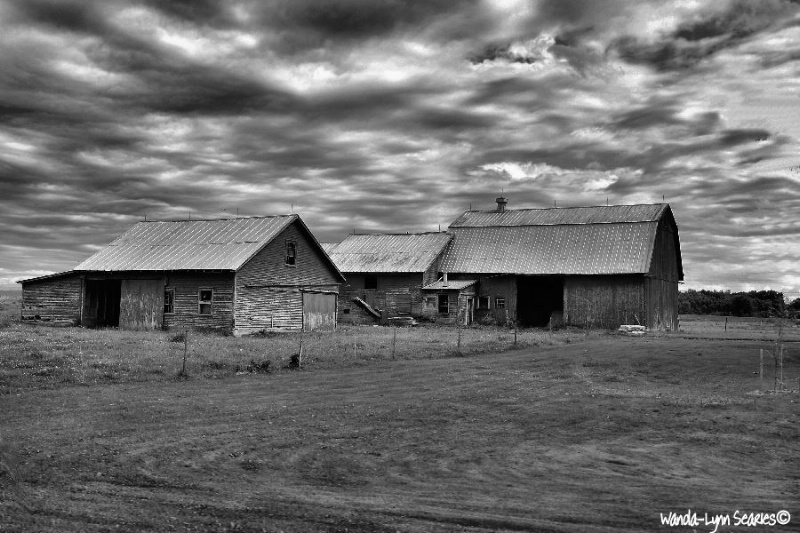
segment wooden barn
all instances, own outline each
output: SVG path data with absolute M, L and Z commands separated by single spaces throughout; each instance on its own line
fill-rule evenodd
M 344 323 L 377 323 L 396 316 L 422 317 L 424 313 L 423 287 L 437 280 L 442 255 L 452 236 L 446 233 L 435 233 L 350 235 L 339 244 L 326 246 L 332 260 L 348 280 L 341 288 L 339 320 Z
M 459 302 L 461 322 L 517 323 L 524 326 L 568 325 L 615 328 L 622 324 L 639 324 L 655 329 L 676 330 L 678 326 L 678 283 L 684 279 L 677 225 L 669 204 L 628 205 L 593 207 L 505 210 L 505 198 L 498 198 L 498 209 L 493 211 L 466 211 L 448 229 L 454 236 L 444 256 L 441 267 L 451 281 L 462 280 L 469 282 L 463 290 L 450 291 L 450 301 Z M 445 291 L 433 290 L 438 300 Z
M 22 319 L 63 321 L 90 327 L 119 327 L 125 329 L 185 328 L 208 328 L 241 334 L 267 330 L 330 330 L 335 328 L 339 286 L 345 279 L 298 215 L 209 220 L 140 222 L 71 271 L 22 281 Z

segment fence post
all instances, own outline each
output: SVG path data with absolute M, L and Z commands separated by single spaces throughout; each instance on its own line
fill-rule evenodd
M 186 363 L 188 348 L 188 328 L 186 328 L 184 334 L 184 348 L 183 363 L 181 373 L 182 377 L 186 375 Z
M 396 354 L 396 349 L 397 331 L 397 327 L 395 327 L 393 331 L 394 331 L 393 335 L 392 354 L 392 359 L 394 359 Z
M 759 371 L 760 379 L 760 388 L 763 393 L 764 387 L 764 350 L 760 348 L 760 373 Z

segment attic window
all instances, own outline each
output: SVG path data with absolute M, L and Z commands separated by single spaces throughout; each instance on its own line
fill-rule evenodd
M 488 296 L 479 296 L 478 299 L 478 304 L 477 308 L 480 309 L 485 310 L 490 308 L 490 297 Z
M 296 256 L 297 252 L 296 247 L 296 243 L 293 241 L 286 241 L 286 251 L 285 262 L 286 266 L 296 266 Z
M 377 289 L 377 275 L 365 275 L 364 278 L 364 289 Z
M 212 289 L 199 289 L 199 315 L 212 315 L 213 290 Z

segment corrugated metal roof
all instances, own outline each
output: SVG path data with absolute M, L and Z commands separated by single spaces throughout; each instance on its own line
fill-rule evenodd
M 445 255 L 440 270 L 452 273 L 562 274 L 620 274 L 648 272 L 658 221 L 631 223 L 611 223 L 507 227 L 473 227 L 450 228 L 455 236 Z
M 668 204 L 654 204 L 624 205 L 606 206 L 540 209 L 528 209 L 497 211 L 467 211 L 451 224 L 449 228 L 467 227 L 512 226 L 530 226 L 576 224 L 590 224 L 650 222 L 659 220 Z
M 445 283 L 442 279 L 422 287 L 425 290 L 461 290 L 477 283 L 479 280 L 450 280 Z
M 325 252 L 329 255 L 339 244 L 340 243 L 323 242 L 320 243 L 320 244 Z
M 263 247 L 292 223 L 300 218 L 296 215 L 212 220 L 139 222 L 103 249 L 78 265 L 74 270 L 95 271 L 109 271 L 142 270 L 155 271 L 178 270 L 237 270 Z
M 429 268 L 451 239 L 452 235 L 445 233 L 424 233 L 420 234 L 402 234 L 350 235 L 328 254 L 341 272 L 390 273 L 423 272 Z

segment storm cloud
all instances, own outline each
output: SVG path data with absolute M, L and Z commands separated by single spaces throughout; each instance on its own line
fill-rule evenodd
M 800 258 L 800 128 L 795 117 L 800 87 L 796 66 L 800 53 L 800 10 L 797 2 L 728 0 L 714 3 L 565 0 L 445 1 L 285 1 L 7 0 L 0 9 L 0 283 L 70 268 L 138 220 L 300 213 L 321 241 L 339 241 L 350 231 L 429 231 L 444 228 L 466 208 L 489 209 L 502 190 L 512 208 L 668 201 L 678 220 L 688 286 L 739 289 L 773 288 L 800 297 L 796 265 Z

